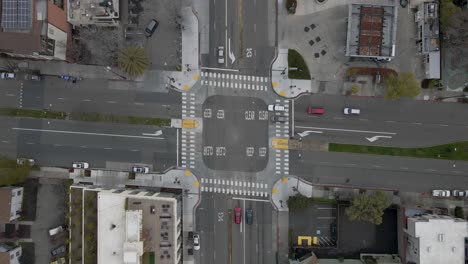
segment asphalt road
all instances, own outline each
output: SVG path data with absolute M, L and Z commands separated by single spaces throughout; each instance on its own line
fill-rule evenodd
M 468 184 L 468 162 L 458 161 L 426 159 L 387 156 L 329 152 L 304 152 L 290 151 L 290 174 L 295 175 L 315 184 L 319 184 L 354 187 L 369 188 L 380 188 L 403 191 L 416 192 L 429 192 L 434 189 L 465 189 Z M 300 152 L 302 158 L 297 157 Z
M 468 140 L 468 118 L 468 108 L 462 104 L 408 100 L 389 100 L 374 98 L 352 97 L 321 95 L 313 95 L 299 97 L 294 104 L 294 116 L 295 136 L 305 131 L 312 131 L 306 138 L 313 138 L 329 142 L 357 144 L 414 147 L 442 144 L 457 141 Z M 315 107 L 322 107 L 326 110 L 324 115 L 309 115 L 305 112 L 308 106 Z M 351 116 L 343 114 L 343 107 L 358 108 L 362 111 L 360 115 Z M 366 139 L 375 136 L 384 136 L 372 142 Z
M 253 1 L 239 0 L 210 0 L 210 19 L 209 23 L 210 31 L 210 52 L 208 60 L 208 66 L 220 68 L 237 69 L 246 74 L 267 75 L 269 70 L 269 66 L 274 56 L 274 40 L 275 38 L 274 23 L 270 23 L 275 16 L 274 2 L 266 0 L 257 0 Z M 218 47 L 224 47 L 224 64 L 218 63 Z
M 275 257 L 273 246 L 276 240 L 272 236 L 272 217 L 273 209 L 269 202 L 264 202 L 240 200 L 224 195 L 218 194 L 208 194 L 204 193 L 202 197 L 202 201 L 197 210 L 196 215 L 197 231 L 201 237 L 201 248 L 199 252 L 195 251 L 197 263 L 211 264 L 224 263 L 254 264 L 267 263 L 274 263 Z M 234 207 L 242 207 L 242 221 L 240 225 L 234 224 Z M 245 208 L 253 208 L 253 224 L 248 226 L 245 222 Z
M 34 158 L 39 165 L 48 166 L 69 167 L 73 161 L 88 161 L 93 168 L 107 168 L 110 162 L 120 163 L 122 168 L 130 169 L 131 165 L 137 163 L 150 165 L 154 171 L 161 171 L 176 165 L 177 146 L 175 129 L 165 129 L 149 126 L 140 126 L 116 124 L 84 122 L 10 118 L 0 117 L 0 153 L 12 158 L 21 157 Z M 162 130 L 162 135 L 158 136 L 152 135 L 158 130 Z
M 52 76 L 43 76 L 42 81 L 10 80 L 0 80 L 0 107 L 19 107 L 35 109 L 49 109 L 53 111 L 78 112 L 97 112 L 105 114 L 169 118 L 181 118 L 181 94 L 170 90 L 166 93 L 142 91 L 131 88 L 124 89 L 115 87 L 107 80 L 101 79 L 85 80 L 79 81 L 75 84 Z
M 204 120 L 203 141 L 203 160 L 206 166 L 212 169 L 219 170 L 256 172 L 262 170 L 266 167 L 268 160 L 268 137 L 268 112 L 265 110 L 268 106 L 260 99 L 254 98 L 227 96 L 213 96 L 206 99 L 203 105 Z M 261 120 L 259 113 L 263 115 Z

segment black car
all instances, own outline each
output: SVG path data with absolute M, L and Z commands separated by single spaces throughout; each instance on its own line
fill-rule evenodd
M 51 251 L 52 256 L 55 256 L 60 255 L 66 252 L 66 246 L 64 245 L 62 245 L 56 248 Z
M 406 8 L 408 4 L 408 0 L 400 0 L 400 3 L 401 7 Z
M 152 35 L 155 31 L 159 24 L 158 20 L 152 19 L 147 26 L 145 30 L 145 31 L 147 37 L 151 37 Z
M 249 226 L 250 225 L 253 223 L 253 210 L 251 209 L 247 209 L 246 212 L 246 222 Z

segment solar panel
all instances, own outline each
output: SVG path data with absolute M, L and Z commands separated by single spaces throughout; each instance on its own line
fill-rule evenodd
M 11 30 L 29 30 L 31 23 L 31 5 L 30 0 L 2 0 L 3 4 L 2 15 L 2 25 L 3 29 L 8 31 Z

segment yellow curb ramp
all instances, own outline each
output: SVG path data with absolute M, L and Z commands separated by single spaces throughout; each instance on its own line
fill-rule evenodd
M 193 78 L 196 82 L 199 78 L 198 74 L 195 74 L 193 77 Z
M 190 176 L 191 174 L 190 170 L 185 170 L 185 176 Z
M 278 149 L 288 149 L 288 146 L 289 140 L 284 138 L 273 138 L 272 141 L 272 147 Z
M 199 187 L 199 185 L 200 185 L 198 181 L 195 181 L 194 184 L 195 187 Z
M 184 83 L 183 88 L 184 90 L 188 90 L 189 89 L 189 85 L 185 84 Z
M 286 177 L 282 177 L 282 182 L 287 182 L 288 178 Z
M 198 122 L 195 120 L 188 119 L 184 119 L 183 121 L 182 119 L 182 128 L 187 129 L 193 129 L 198 127 Z
M 272 190 L 272 194 L 276 194 L 277 193 L 277 189 L 275 186 Z

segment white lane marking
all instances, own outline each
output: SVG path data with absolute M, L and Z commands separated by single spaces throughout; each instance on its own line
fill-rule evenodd
M 201 69 L 215 70 L 222 71 L 234 72 L 238 72 L 240 70 L 236 69 L 227 69 L 221 68 L 205 67 L 201 67 Z
M 369 142 L 373 142 L 379 139 L 380 138 L 387 138 L 391 139 L 393 137 L 389 136 L 375 136 L 368 138 L 369 137 L 365 137 Z
M 342 164 L 345 166 L 356 166 L 358 164 Z
M 13 130 L 28 131 L 43 132 L 58 133 L 69 134 L 88 135 L 103 136 L 116 137 L 131 138 L 152 139 L 156 139 L 160 140 L 165 139 L 162 137 L 157 137 L 137 136 L 132 135 L 112 134 L 99 133 L 85 132 L 72 131 L 54 130 L 39 129 L 23 128 L 18 128 L 14 127 Z
M 255 199 L 249 198 L 233 197 L 231 198 L 234 200 L 240 200 L 251 201 L 266 202 L 270 202 L 269 200 Z
M 25 143 L 29 145 L 35 144 L 36 143 L 30 142 Z
M 305 137 L 309 135 L 310 133 L 314 133 L 321 134 L 324 132 L 322 131 L 314 131 L 309 130 L 301 132 L 299 133 L 300 132 L 296 133 L 301 137 Z
M 408 170 L 408 167 L 400 167 L 400 169 L 407 170 Z
M 434 172 L 437 170 L 431 169 L 426 169 L 423 171 Z
M 152 134 L 153 133 L 142 133 L 142 135 L 147 136 L 158 136 L 162 135 L 162 130 L 158 130 L 156 131 Z
M 446 124 L 440 124 L 440 126 L 447 127 L 449 126 Z
M 368 121 L 368 119 L 358 119 L 361 121 Z
M 15 94 L 6 93 L 8 94 L 5 95 L 10 96 L 15 96 Z
M 372 167 L 379 168 L 383 167 L 382 166 L 376 165 L 372 165 Z
M 113 148 L 107 147 L 103 149 L 109 150 L 113 150 L 111 149 Z
M 62 97 L 56 99 L 60 100 L 65 100 L 65 98 L 60 98 Z
M 81 101 L 90 102 L 93 100 L 89 99 L 84 99 Z
M 140 106 L 145 104 L 140 102 L 136 102 L 133 104 L 137 105 L 141 105 Z
M 334 119 L 340 120 L 344 119 L 341 117 L 334 117 Z M 315 115 L 314 117 L 316 117 Z
M 308 129 L 319 130 L 339 131 L 347 132 L 362 133 L 368 133 L 379 134 L 396 135 L 396 133 L 392 132 L 384 132 L 374 131 L 358 130 L 344 129 L 330 128 L 314 127 L 296 126 L 296 128 Z
M 422 125 L 422 123 L 415 122 L 411 124 L 418 125 Z
M 4 143 L 9 143 L 9 141 L 4 141 L 6 140 L 0 142 Z
M 115 101 L 107 101 L 107 103 L 112 103 L 113 104 L 118 102 Z
M 395 123 L 397 121 L 388 120 L 384 122 L 391 123 Z

